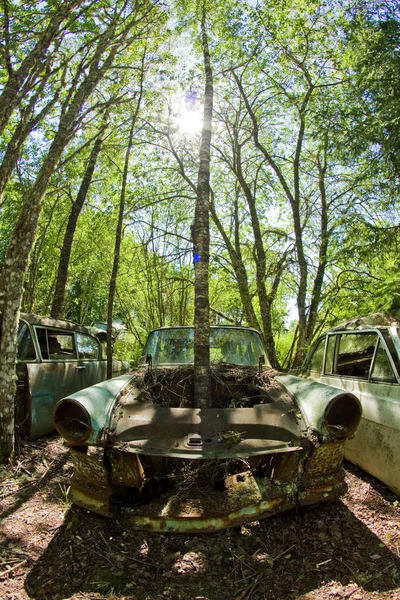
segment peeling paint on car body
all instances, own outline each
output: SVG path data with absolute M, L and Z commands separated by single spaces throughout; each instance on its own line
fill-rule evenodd
M 17 374 L 16 411 L 16 423 L 20 432 L 28 436 L 32 440 L 54 432 L 53 412 L 56 402 L 65 396 L 104 380 L 106 376 L 106 361 L 103 355 L 101 343 L 104 332 L 90 327 L 86 327 L 70 322 L 21 312 L 19 323 L 17 342 L 18 352 L 16 370 Z M 129 364 L 126 362 L 113 361 L 113 376 L 129 371 Z
M 400 496 L 400 473 L 398 466 L 400 455 L 400 340 L 399 336 L 400 316 L 398 312 L 388 314 L 378 313 L 364 317 L 356 318 L 337 326 L 318 338 L 311 349 L 300 372 L 303 377 L 331 385 L 354 394 L 361 402 L 363 415 L 355 436 L 348 440 L 344 446 L 344 456 L 388 485 L 396 494 Z

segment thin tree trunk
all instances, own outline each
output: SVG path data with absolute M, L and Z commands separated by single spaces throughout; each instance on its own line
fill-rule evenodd
M 257 292 L 259 301 L 264 340 L 268 358 L 273 368 L 280 368 L 276 352 L 273 334 L 272 323 L 272 300 L 267 293 L 266 286 L 266 257 L 257 210 L 255 198 L 250 188 L 245 179 L 242 168 L 241 153 L 241 148 L 238 143 L 235 161 L 235 170 L 241 187 L 246 198 L 249 209 L 254 237 L 254 243 L 256 263 L 256 276 Z
M 294 361 L 295 366 L 300 365 L 305 353 L 306 347 L 306 332 L 307 322 L 306 305 L 308 274 L 308 268 L 307 261 L 304 250 L 302 224 L 301 225 L 300 204 L 301 200 L 300 195 L 300 162 L 302 146 L 304 137 L 305 125 L 304 111 L 308 101 L 308 93 L 307 93 L 300 112 L 300 127 L 298 135 L 293 167 L 293 171 L 294 193 L 291 205 L 295 236 L 296 251 L 299 270 L 299 280 L 297 297 L 298 321 L 298 341 Z
M 236 248 L 232 243 L 223 226 L 216 212 L 213 202 L 211 202 L 210 207 L 211 216 L 226 246 L 235 275 L 241 301 L 246 321 L 248 325 L 257 329 L 260 329 L 260 327 L 252 302 L 249 286 L 248 278 L 245 265 L 239 252 L 241 247 L 236 243 Z M 236 213 L 235 216 L 235 230 L 238 226 L 238 221 Z
M 203 12 L 201 23 L 201 36 L 205 73 L 204 111 L 199 160 L 198 183 L 197 181 L 195 216 L 193 231 L 195 283 L 194 338 L 194 406 L 204 408 L 210 405 L 211 399 L 210 354 L 209 287 L 208 275 L 209 259 L 209 209 L 210 187 L 210 164 L 213 100 L 213 76 L 208 45 L 205 6 Z
M 113 265 L 109 288 L 107 316 L 107 379 L 112 378 L 112 365 L 113 361 L 112 354 L 112 335 L 113 313 L 117 279 L 120 259 L 120 252 L 123 230 L 123 222 L 125 210 L 126 191 L 129 168 L 129 163 L 133 142 L 133 137 L 137 119 L 140 109 L 143 94 L 144 62 L 145 57 L 143 55 L 141 72 L 140 89 L 138 98 L 132 118 L 125 158 L 121 189 L 118 220 L 117 224 L 115 240 Z
M 256 115 L 245 92 L 241 81 L 236 72 L 231 72 L 237 84 L 253 126 L 253 137 L 255 146 L 259 149 L 275 173 L 288 200 L 291 208 L 295 235 L 295 242 L 299 272 L 299 280 L 297 298 L 297 307 L 299 316 L 298 327 L 298 341 L 294 360 L 294 364 L 299 364 L 304 356 L 306 340 L 306 328 L 307 324 L 306 303 L 308 272 L 307 260 L 304 252 L 303 235 L 300 211 L 300 162 L 305 130 L 305 114 L 314 88 L 309 77 L 308 73 L 304 72 L 308 87 L 299 109 L 300 125 L 297 140 L 293 168 L 293 192 L 281 169 L 267 149 L 261 142 L 259 136 L 259 126 Z
M 316 277 L 315 275 L 308 316 L 305 340 L 305 345 L 308 347 L 312 340 L 317 320 L 319 306 L 327 261 L 328 246 L 329 242 L 328 221 L 328 209 L 326 196 L 325 177 L 327 166 L 326 159 L 327 145 L 327 141 L 325 141 L 322 164 L 319 154 L 317 158 L 317 163 L 319 174 L 319 186 L 321 206 L 320 229 L 319 256 Z
M 51 317 L 56 318 L 60 318 L 64 316 L 65 296 L 65 292 L 68 275 L 69 265 L 74 237 L 79 217 L 85 202 L 92 179 L 96 163 L 99 155 L 103 140 L 101 134 L 95 141 L 91 151 L 84 175 L 76 198 L 69 217 L 61 249 L 55 288 L 51 310 Z

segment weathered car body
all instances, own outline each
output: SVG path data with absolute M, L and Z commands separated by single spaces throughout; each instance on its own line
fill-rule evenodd
M 346 442 L 344 449 L 345 457 L 388 485 L 396 494 L 400 495 L 400 471 L 398 466 L 400 458 L 400 343 L 399 332 L 400 322 L 397 315 L 388 315 L 377 313 L 368 317 L 356 318 L 334 328 L 318 338 L 311 349 L 301 370 L 302 375 L 355 394 L 361 402 L 363 413 L 360 425 L 354 437 Z
M 294 507 L 337 498 L 345 491 L 344 473 L 341 466 L 343 441 L 353 435 L 361 416 L 360 404 L 352 394 L 290 375 L 279 375 L 266 365 L 266 357 L 259 333 L 253 329 L 236 327 L 212 327 L 210 336 L 212 372 L 210 408 L 193 408 L 193 327 L 171 327 L 150 332 L 145 349 L 145 361 L 132 376 L 123 376 L 86 389 L 60 401 L 55 408 L 55 425 L 70 447 L 75 470 L 69 495 L 76 504 L 104 515 L 112 515 L 116 506 L 115 497 L 121 492 L 129 494 L 121 505 L 125 514 L 135 527 L 163 531 L 213 531 L 266 517 Z
M 106 376 L 106 361 L 103 355 L 101 341 L 102 332 L 70 322 L 44 317 L 32 314 L 21 313 L 18 332 L 16 414 L 16 421 L 18 429 L 32 440 L 55 431 L 53 417 L 54 405 L 64 396 L 104 380 Z M 113 372 L 115 376 L 128 371 L 129 364 L 118 361 L 113 361 Z

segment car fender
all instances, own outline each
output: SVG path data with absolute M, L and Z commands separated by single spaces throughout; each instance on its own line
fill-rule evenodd
M 327 426 L 327 417 L 332 410 L 333 405 L 340 402 L 342 407 L 351 407 L 351 416 L 349 413 L 349 425 L 346 431 L 338 432 L 338 437 L 344 438 L 353 435 L 360 421 L 362 412 L 361 405 L 357 397 L 353 394 L 332 386 L 315 381 L 305 379 L 289 374 L 283 374 L 275 377 L 291 396 L 299 408 L 302 414 L 307 427 L 310 431 L 317 432 L 322 441 L 328 441 L 336 435 L 332 434 L 335 428 Z
M 91 423 L 91 432 L 89 437 L 85 441 L 85 445 L 97 444 L 101 443 L 102 434 L 109 426 L 112 412 L 116 399 L 120 396 L 126 386 L 130 383 L 134 376 L 130 375 L 123 375 L 94 385 L 79 391 L 64 398 L 57 403 L 54 410 L 55 415 L 58 408 L 64 401 L 72 401 L 80 406 L 88 413 Z

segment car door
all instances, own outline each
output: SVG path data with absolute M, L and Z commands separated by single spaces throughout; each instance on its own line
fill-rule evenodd
M 84 386 L 79 367 L 74 331 L 34 325 L 35 340 L 40 354 L 40 362 L 32 363 L 27 365 L 30 393 L 31 410 L 30 414 L 29 437 L 33 439 L 54 432 L 53 417 L 53 409 L 58 400 L 76 391 Z
M 397 464 L 400 453 L 400 386 L 396 376 L 395 353 L 391 346 L 390 337 L 380 330 L 329 332 L 316 347 L 309 363 L 309 372 L 310 376 L 328 384 L 356 394 L 361 401 L 363 412 L 361 423 L 354 437 L 345 444 L 345 457 L 383 481 L 400 494 L 400 475 Z M 320 377 L 315 376 L 320 363 Z
M 38 351 L 35 346 L 32 331 L 28 323 L 21 319 L 19 322 L 17 337 L 17 359 L 16 372 L 17 378 L 16 385 L 15 408 L 15 413 L 16 425 L 21 433 L 26 433 L 30 421 L 31 407 L 31 399 L 28 370 L 28 365 L 32 363 L 39 363 Z

